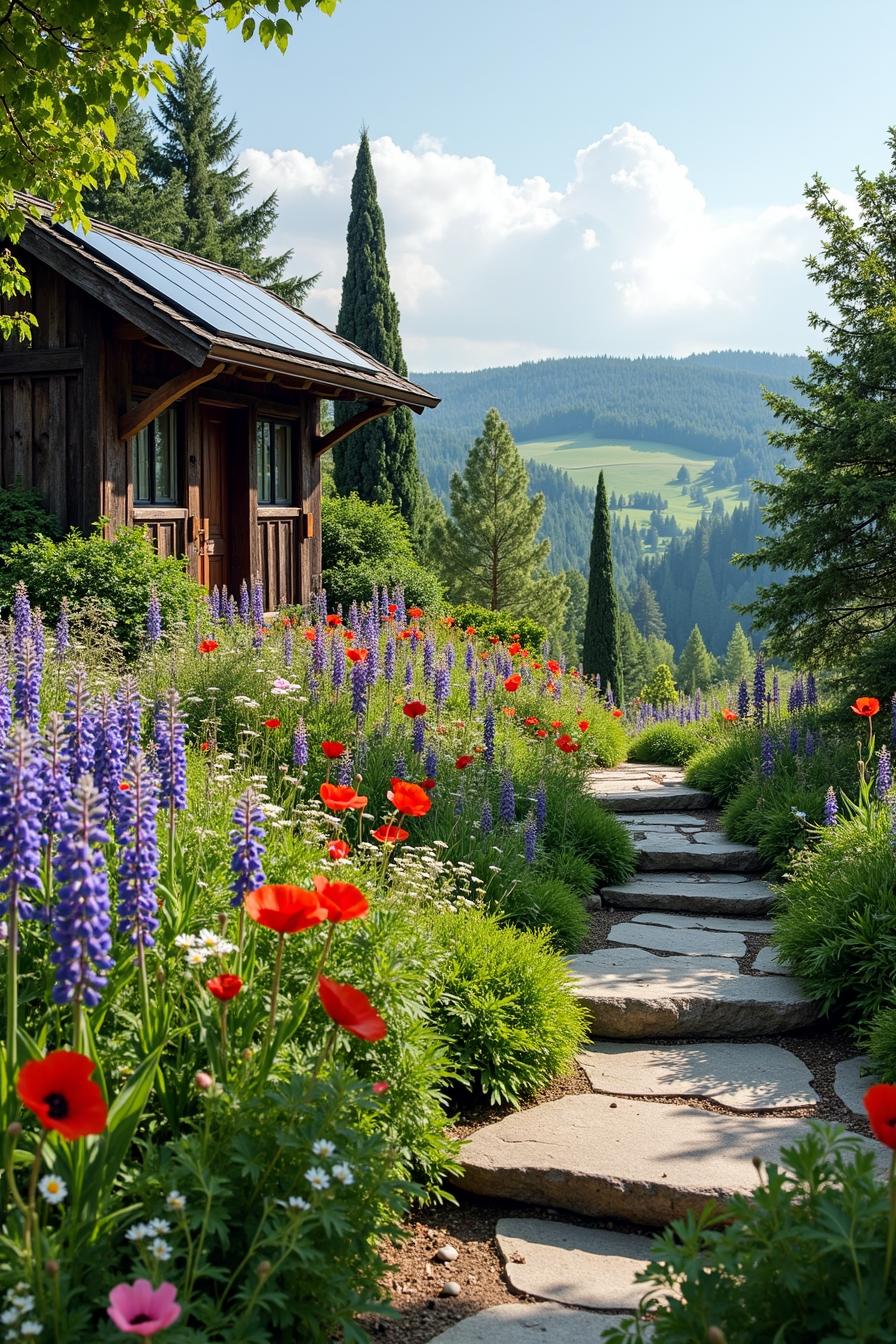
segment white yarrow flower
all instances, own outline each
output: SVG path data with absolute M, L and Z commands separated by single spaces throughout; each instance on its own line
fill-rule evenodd
M 147 1224 L 150 1234 L 154 1236 L 161 1236 L 170 1232 L 171 1228 L 170 1222 L 164 1219 L 158 1218 L 152 1218 Z
M 312 1167 L 307 1170 L 304 1177 L 315 1190 L 324 1190 L 328 1188 L 330 1184 L 330 1178 L 327 1172 L 323 1168 L 317 1167 Z
M 312 1152 L 315 1156 L 329 1158 L 335 1154 L 335 1144 L 326 1139 L 320 1139 L 313 1142 L 312 1147 Z
M 39 1322 L 35 1320 L 27 1320 L 21 1322 L 18 1326 L 19 1335 L 25 1338 L 34 1338 L 40 1335 L 43 1331 L 43 1325 Z
M 148 1249 L 150 1253 L 157 1261 L 162 1262 L 170 1259 L 172 1252 L 170 1244 L 160 1237 L 156 1237 L 150 1244 Z
M 176 1190 L 172 1190 L 166 1198 L 166 1207 L 170 1210 L 176 1212 L 182 1212 L 185 1210 L 187 1203 L 186 1197 Z
M 142 1222 L 132 1225 L 126 1232 L 126 1239 L 132 1242 L 138 1242 L 146 1239 L 150 1234 L 150 1230 L 147 1224 Z
M 352 1185 L 354 1181 L 353 1173 L 351 1168 L 348 1164 L 342 1163 L 333 1165 L 332 1172 L 333 1177 L 341 1183 L 346 1186 Z
M 54 1205 L 63 1202 L 67 1196 L 67 1187 L 64 1181 L 56 1175 L 47 1174 L 39 1181 L 38 1188 L 40 1193 L 47 1203 Z

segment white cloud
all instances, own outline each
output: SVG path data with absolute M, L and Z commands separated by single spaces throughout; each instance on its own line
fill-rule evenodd
M 814 244 L 814 229 L 802 205 L 795 202 L 732 210 L 714 210 L 674 153 L 648 132 L 625 122 L 574 154 L 572 181 L 559 189 L 538 175 L 512 182 L 489 157 L 448 153 L 440 139 L 425 131 L 409 150 L 387 137 L 371 142 L 380 202 L 385 213 L 391 274 L 402 313 L 405 351 L 411 368 L 469 368 L 565 353 L 671 353 L 729 346 L 794 350 L 806 345 L 806 310 L 817 301 L 805 279 L 801 259 Z M 277 189 L 281 208 L 275 245 L 293 247 L 297 270 L 323 272 L 308 309 L 331 324 L 338 309 L 356 145 L 345 145 L 320 162 L 296 149 L 245 152 L 242 158 L 258 195 Z

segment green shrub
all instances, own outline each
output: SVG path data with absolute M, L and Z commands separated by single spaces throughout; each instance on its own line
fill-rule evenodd
M 32 605 L 40 607 L 49 624 L 55 622 L 62 596 L 66 596 L 73 614 L 86 607 L 107 615 L 116 639 L 127 657 L 134 659 L 145 645 L 146 615 L 152 589 L 157 589 L 162 609 L 163 629 L 171 633 L 178 626 L 192 627 L 204 601 L 204 591 L 187 576 L 184 560 L 158 556 L 143 528 L 121 528 L 110 541 L 103 537 L 104 520 L 98 521 L 88 537 L 74 530 L 58 543 L 44 536 L 29 544 L 16 544 L 0 564 L 0 606 L 9 608 L 16 584 L 21 580 L 26 585 Z
M 725 806 L 721 815 L 722 826 L 727 836 L 738 843 L 756 845 L 762 833 L 763 819 L 760 803 L 763 790 L 762 781 L 757 778 L 744 783 L 736 794 Z
M 733 731 L 726 731 L 724 736 L 705 745 L 690 758 L 685 775 L 686 784 L 711 794 L 721 804 L 727 803 L 738 791 L 742 784 L 757 771 L 759 756 L 759 733 L 752 728 L 738 727 Z
M 421 606 L 431 613 L 441 609 L 442 591 L 438 578 L 414 558 L 408 526 L 393 505 L 368 503 L 353 494 L 345 497 L 335 495 L 322 501 L 322 582 L 332 611 L 340 604 L 346 609 L 352 601 L 369 603 L 373 587 L 402 587 L 407 601 Z
M 657 1312 L 651 1325 L 635 1317 L 605 1334 L 606 1344 L 702 1344 L 715 1337 L 730 1344 L 893 1344 L 896 1339 L 896 1298 L 881 1286 L 888 1225 L 887 1185 L 876 1169 L 876 1152 L 862 1147 L 859 1137 L 817 1122 L 810 1125 L 809 1133 L 783 1152 L 781 1166 L 768 1165 L 763 1183 L 750 1195 L 737 1195 L 724 1209 L 710 1207 L 675 1222 L 654 1242 L 652 1263 L 636 1276 L 650 1296 L 640 1308 Z
M 5 555 L 14 545 L 30 543 L 40 536 L 58 539 L 62 531 L 58 518 L 44 508 L 39 492 L 17 483 L 13 486 L 0 489 L 0 548 Z
M 433 1021 L 447 1041 L 449 1053 L 463 1087 L 471 1092 L 484 1094 L 491 1102 L 517 1105 L 569 1069 L 587 1034 L 583 1008 L 571 995 L 569 974 L 563 957 L 552 949 L 547 933 L 525 933 L 501 924 L 495 917 L 473 910 L 435 915 L 430 926 L 441 965 L 431 1012 Z
M 574 953 L 580 949 L 587 927 L 587 915 L 581 898 L 574 889 L 560 878 L 534 875 L 524 877 L 504 898 L 500 907 L 508 920 L 517 928 L 534 930 L 547 929 L 556 947 L 563 952 Z
M 671 669 L 667 663 L 660 663 L 654 670 L 649 679 L 641 691 L 641 699 L 648 703 L 656 706 L 673 703 L 677 700 L 677 692 Z
M 505 642 L 509 642 L 512 636 L 518 636 L 520 643 L 534 653 L 539 653 L 547 638 L 546 628 L 528 617 L 515 616 L 505 611 L 495 611 L 477 605 L 453 605 L 448 609 L 461 630 L 474 625 L 478 634 L 484 637 L 495 635 Z
M 595 871 L 597 887 L 628 881 L 635 869 L 635 850 L 629 833 L 616 817 L 605 810 L 592 798 L 572 791 L 560 783 L 550 781 L 548 792 L 548 807 L 544 839 L 550 853 L 569 850 L 590 863 Z
M 554 849 L 535 866 L 535 871 L 540 875 L 560 879 L 575 891 L 582 899 L 586 899 L 597 890 L 597 872 L 593 865 L 581 855 L 572 850 L 560 850 Z
M 628 759 L 634 762 L 678 766 L 684 765 L 705 744 L 707 729 L 705 725 L 684 725 L 673 722 L 665 722 L 648 726 L 634 740 L 629 748 Z

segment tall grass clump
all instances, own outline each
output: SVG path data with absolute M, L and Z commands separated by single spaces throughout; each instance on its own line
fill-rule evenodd
M 652 724 L 639 733 L 629 747 L 628 760 L 637 763 L 652 763 L 674 766 L 684 766 L 706 742 L 709 727 L 704 723 L 682 725 L 672 721 Z

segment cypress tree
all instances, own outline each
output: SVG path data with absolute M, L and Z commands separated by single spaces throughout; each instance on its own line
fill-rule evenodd
M 611 542 L 610 518 L 603 472 L 601 471 L 597 485 L 590 555 L 590 569 L 583 649 L 583 670 L 586 675 L 600 675 L 603 686 L 611 685 L 617 702 L 622 702 L 624 694 L 620 640 L 620 624 L 617 594 L 615 586 Z
M 398 305 L 390 286 L 384 221 L 379 202 L 367 131 L 361 136 L 351 194 L 351 210 L 347 234 L 347 265 L 336 331 L 403 377 L 408 373 L 400 338 Z M 357 430 L 333 449 L 335 488 L 340 495 L 355 492 L 365 501 L 395 504 L 413 529 L 417 525 L 420 485 L 412 412 L 406 407 L 401 407 Z M 333 414 L 336 425 L 343 423 L 362 408 L 356 402 L 336 401 Z

